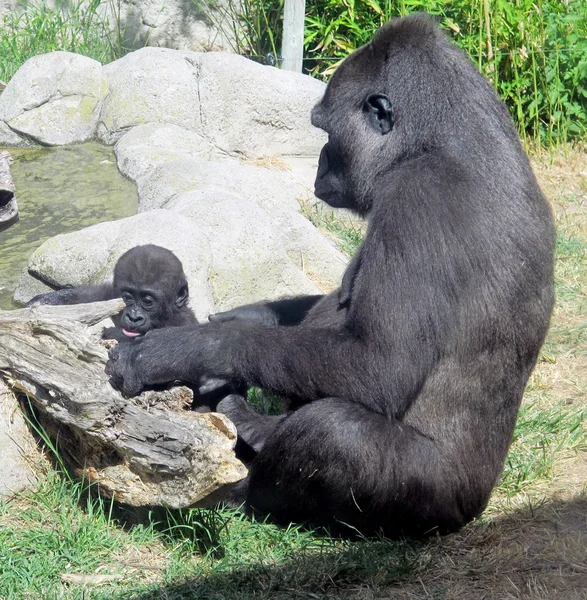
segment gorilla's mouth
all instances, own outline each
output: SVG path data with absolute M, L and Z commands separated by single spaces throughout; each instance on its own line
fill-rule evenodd
M 125 336 L 132 337 L 137 337 L 143 335 L 142 333 L 138 332 L 129 331 L 129 330 L 122 328 L 122 331 Z

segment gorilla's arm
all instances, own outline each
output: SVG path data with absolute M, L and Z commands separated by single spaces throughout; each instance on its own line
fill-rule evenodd
M 344 330 L 304 326 L 292 327 L 270 327 L 250 323 L 218 323 L 152 331 L 141 340 L 112 350 L 107 368 L 113 384 L 127 395 L 137 395 L 144 387 L 174 380 L 195 381 L 202 375 L 233 380 L 241 380 L 275 394 L 299 398 L 308 401 L 331 396 L 360 399 L 378 410 L 382 411 L 382 384 L 388 374 L 373 372 L 380 363 L 375 357 L 377 349 L 364 347 L 363 342 Z M 400 375 L 406 366 L 400 356 L 397 361 Z M 397 385 L 397 399 L 405 392 Z M 403 408 L 390 406 L 389 413 Z M 388 364 L 394 363 L 390 357 Z
M 241 306 L 231 310 L 215 314 L 208 316 L 211 322 L 249 321 L 259 323 L 271 327 L 279 325 L 290 326 L 299 325 L 310 310 L 324 296 L 320 295 L 310 295 L 283 299 L 262 303 L 255 303 Z
M 26 303 L 24 307 L 29 307 L 37 304 L 46 305 L 66 305 L 102 301 L 114 299 L 118 297 L 112 283 L 89 286 L 81 286 L 74 288 L 68 288 L 37 295 Z

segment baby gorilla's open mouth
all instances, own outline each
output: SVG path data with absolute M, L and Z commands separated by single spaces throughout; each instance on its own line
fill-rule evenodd
M 130 331 L 126 329 L 122 328 L 122 331 L 125 336 L 132 337 L 136 337 L 144 335 L 143 333 L 139 332 Z

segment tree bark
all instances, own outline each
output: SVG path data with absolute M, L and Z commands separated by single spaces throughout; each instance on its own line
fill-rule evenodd
M 236 428 L 224 415 L 213 413 L 200 414 L 190 411 L 191 391 L 184 387 L 158 392 L 145 392 L 135 399 L 127 399 L 112 388 L 104 371 L 107 358 L 105 343 L 97 340 L 88 327 L 120 311 L 123 306 L 121 299 L 104 302 L 66 306 L 38 306 L 12 311 L 0 311 L 0 370 L 9 384 L 27 395 L 66 465 L 88 481 L 98 482 L 101 493 L 133 506 L 165 506 L 175 508 L 212 505 L 224 496 L 234 484 L 246 476 L 246 468 L 235 458 Z

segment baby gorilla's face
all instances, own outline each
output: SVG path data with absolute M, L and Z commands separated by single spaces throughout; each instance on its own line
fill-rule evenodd
M 124 301 L 126 306 L 120 316 L 120 326 L 123 334 L 128 337 L 138 337 L 145 334 L 149 330 L 161 327 L 165 325 L 165 316 L 167 312 L 165 309 L 165 298 L 155 290 L 143 288 L 137 288 L 128 286 L 121 290 L 121 296 Z

